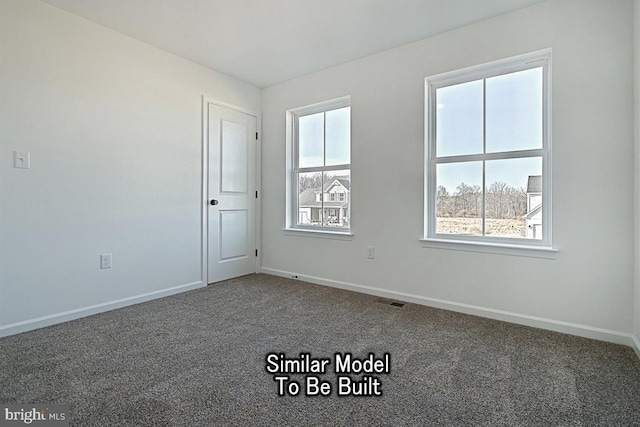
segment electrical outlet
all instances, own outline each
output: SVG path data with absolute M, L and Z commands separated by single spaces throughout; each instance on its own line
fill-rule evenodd
M 100 257 L 101 269 L 105 269 L 113 267 L 112 266 L 112 254 L 101 254 Z
M 367 259 L 374 259 L 375 257 L 375 247 L 371 246 L 367 246 Z
M 29 169 L 30 167 L 30 153 L 28 152 L 24 152 L 14 151 L 14 168 L 18 168 Z

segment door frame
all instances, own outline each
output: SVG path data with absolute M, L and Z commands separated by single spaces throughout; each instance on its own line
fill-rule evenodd
M 210 103 L 225 108 L 237 111 L 255 118 L 258 137 L 256 141 L 256 189 L 258 192 L 258 198 L 256 198 L 255 213 L 255 227 L 256 249 L 261 249 L 261 200 L 262 196 L 261 185 L 261 142 L 262 138 L 261 125 L 261 117 L 260 113 L 230 104 L 222 102 L 212 97 L 206 95 L 202 95 L 202 104 L 201 108 L 202 114 L 201 155 L 201 167 L 202 171 L 201 178 L 201 279 L 204 287 L 209 284 L 208 259 L 208 215 L 209 197 L 208 193 L 209 189 L 209 142 L 208 137 L 209 125 L 209 111 L 208 107 Z M 262 250 L 258 250 L 258 256 L 255 257 L 255 272 L 257 273 L 261 265 Z

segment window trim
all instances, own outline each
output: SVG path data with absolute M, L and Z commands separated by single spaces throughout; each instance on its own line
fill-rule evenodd
M 424 184 L 424 215 L 423 246 L 456 249 L 472 248 L 476 251 L 480 245 L 492 248 L 502 248 L 497 253 L 517 249 L 521 252 L 528 253 L 528 249 L 556 252 L 552 247 L 552 235 L 551 134 L 551 48 L 463 69 L 426 77 L 425 81 Z M 526 157 L 542 157 L 542 212 L 543 240 L 534 239 L 461 235 L 436 233 L 436 164 L 472 161 L 482 161 Z M 436 157 L 436 120 L 435 91 L 439 88 L 526 70 L 543 67 L 542 131 L 543 143 L 542 148 L 509 152 L 485 153 L 469 155 L 444 156 Z M 483 182 L 485 172 L 483 167 Z
M 349 155 L 350 163 L 337 165 L 299 168 L 298 163 L 299 159 L 298 126 L 298 118 L 322 112 L 326 112 L 351 106 L 351 96 L 345 96 L 304 106 L 292 109 L 286 111 L 287 123 L 287 169 L 286 192 L 285 226 L 283 230 L 287 232 L 305 232 L 304 235 L 321 238 L 320 234 L 324 234 L 340 236 L 352 236 L 352 214 L 351 197 L 344 197 L 349 203 L 349 227 L 330 227 L 319 225 L 310 225 L 298 224 L 298 186 L 297 175 L 302 173 L 325 172 L 348 170 L 351 177 L 351 142 L 349 146 Z M 348 131 L 351 137 L 351 124 Z M 292 233 L 284 233 L 290 235 Z

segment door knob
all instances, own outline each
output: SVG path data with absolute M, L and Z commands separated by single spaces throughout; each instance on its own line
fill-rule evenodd
M 213 206 L 218 205 L 219 202 L 217 201 L 219 200 L 213 199 L 210 202 L 210 204 Z

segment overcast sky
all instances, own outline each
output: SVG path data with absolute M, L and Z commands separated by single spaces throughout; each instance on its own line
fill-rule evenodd
M 436 148 L 438 156 L 446 156 L 482 153 L 484 136 L 483 122 L 486 122 L 486 152 L 542 148 L 542 67 L 527 70 L 486 79 L 486 120 L 483 120 L 483 94 L 485 90 L 482 80 L 439 88 L 436 95 L 437 113 L 437 126 Z M 335 110 L 299 117 L 299 167 L 350 164 L 350 106 Z M 486 161 L 486 186 L 500 180 L 515 188 L 526 188 L 529 175 L 542 175 L 542 162 L 540 157 L 532 158 Z M 482 162 L 468 162 L 452 164 L 439 164 L 437 170 L 437 185 L 444 185 L 453 194 L 460 183 L 482 186 Z M 325 140 L 326 144 L 326 164 L 325 159 Z
M 299 167 L 330 166 L 350 163 L 350 107 L 346 107 L 335 110 L 299 117 Z M 324 164 L 324 148 L 325 116 L 326 118 L 326 164 Z
M 486 149 L 487 153 L 505 151 L 535 149 L 542 148 L 542 68 L 532 69 L 486 79 Z M 438 89 L 436 95 L 437 113 L 436 148 L 438 156 L 477 154 L 483 153 L 483 81 L 479 80 Z M 526 188 L 528 175 L 541 175 L 542 169 L 541 157 L 536 158 L 487 161 L 486 168 L 486 186 L 499 180 L 517 188 Z M 453 193 L 461 182 L 482 187 L 482 162 L 477 162 L 452 164 L 439 164 L 437 172 L 437 184 L 445 186 L 449 192 Z

